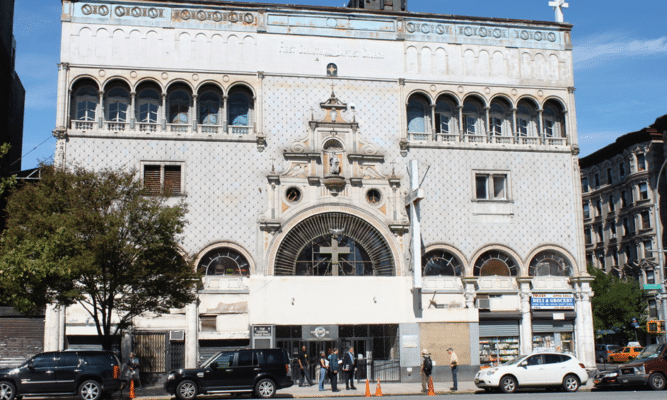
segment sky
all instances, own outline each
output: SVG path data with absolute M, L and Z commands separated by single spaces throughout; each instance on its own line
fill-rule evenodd
M 614 141 L 617 137 L 650 125 L 660 116 L 667 114 L 667 30 L 664 22 L 667 18 L 667 4 L 662 0 L 568 0 L 569 7 L 564 10 L 564 21 L 574 25 L 572 32 L 577 123 L 581 157 L 586 156 Z M 14 34 L 17 42 L 16 70 L 26 90 L 22 169 L 34 168 L 40 162 L 52 159 L 56 141 L 52 134 L 55 124 L 57 79 L 60 45 L 60 0 L 15 0 Z M 548 5 L 550 0 L 408 0 L 408 11 L 442 14 L 551 21 L 555 20 L 553 8 Z M 347 4 L 347 0 L 290 0 L 271 3 L 339 7 Z

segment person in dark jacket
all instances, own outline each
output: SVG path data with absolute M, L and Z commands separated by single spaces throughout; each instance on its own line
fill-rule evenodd
M 354 354 L 354 350 L 351 346 L 348 352 L 345 353 L 343 357 L 343 368 L 346 373 L 345 382 L 346 386 L 346 390 L 356 390 L 356 387 L 354 385 L 354 375 L 356 367 L 356 360 Z
M 329 357 L 329 367 L 330 371 L 331 381 L 332 392 L 340 392 L 337 388 L 338 372 L 339 368 L 338 361 L 338 349 L 334 348 L 332 353 Z
M 305 381 L 308 380 L 308 386 L 312 386 L 313 382 L 309 374 L 309 363 L 308 356 L 306 352 L 306 346 L 302 346 L 301 350 L 298 354 L 298 361 L 301 373 L 301 377 L 299 385 L 300 387 L 305 386 Z

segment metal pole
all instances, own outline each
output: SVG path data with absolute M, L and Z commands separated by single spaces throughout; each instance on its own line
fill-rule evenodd
M 657 297 L 660 306 L 658 310 L 659 312 L 659 318 L 664 321 L 667 314 L 667 303 L 665 300 L 667 296 L 665 289 L 664 264 L 664 256 L 662 238 L 662 231 L 663 227 L 660 215 L 660 208 L 658 194 L 659 196 L 658 190 L 662 173 L 667 164 L 667 160 L 665 160 L 660 168 L 653 191 L 653 196 L 655 212 L 654 219 L 655 219 L 656 237 L 658 249 L 658 261 L 659 271 L 658 278 L 661 285 L 660 293 Z M 667 331 L 664 335 L 664 340 L 667 341 Z

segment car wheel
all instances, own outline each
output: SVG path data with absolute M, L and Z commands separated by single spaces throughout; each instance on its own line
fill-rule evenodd
M 99 382 L 92 380 L 87 380 L 80 385 L 78 390 L 79 396 L 81 400 L 97 400 L 101 398 L 102 392 L 101 386 Z
M 500 389 L 505 393 L 512 393 L 516 391 L 517 385 L 516 379 L 510 376 L 506 376 L 501 379 L 500 384 Z
M 5 381 L 1 382 L 0 383 L 0 400 L 13 400 L 16 396 L 16 390 L 13 384 L 9 382 L 3 382 Z
M 562 387 L 566 392 L 575 392 L 579 389 L 580 383 L 579 378 L 576 376 L 571 374 L 566 376 L 563 380 Z
M 176 395 L 178 399 L 183 400 L 191 400 L 196 398 L 197 392 L 197 386 L 193 381 L 189 380 L 184 380 L 179 383 L 176 388 Z
M 270 379 L 262 379 L 256 384 L 255 389 L 255 393 L 257 397 L 264 398 L 270 398 L 274 396 L 276 391 L 275 383 Z
M 648 383 L 649 387 L 654 390 L 661 390 L 665 388 L 666 382 L 665 377 L 660 373 L 654 373 L 649 376 Z

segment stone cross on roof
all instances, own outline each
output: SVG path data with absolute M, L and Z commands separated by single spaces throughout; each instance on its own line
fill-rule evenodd
M 549 1 L 549 6 L 553 7 L 555 12 L 555 18 L 556 22 L 563 22 L 563 8 L 568 8 L 569 4 L 564 1 L 566 0 L 555 0 L 553 1 Z

